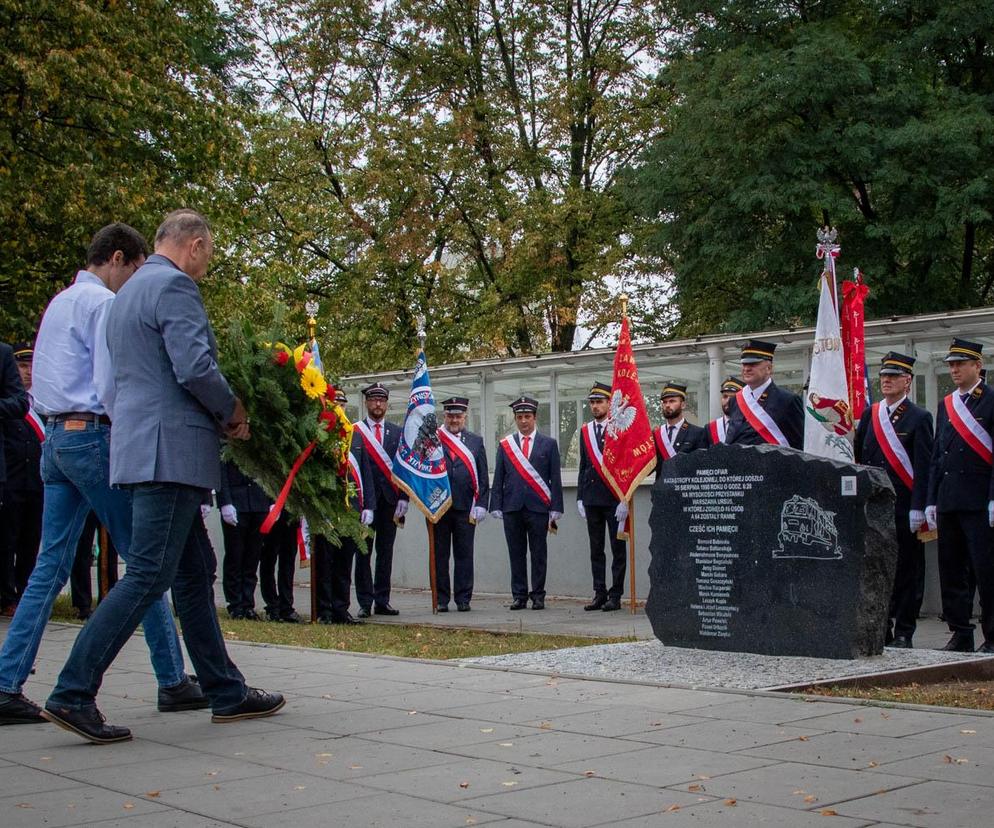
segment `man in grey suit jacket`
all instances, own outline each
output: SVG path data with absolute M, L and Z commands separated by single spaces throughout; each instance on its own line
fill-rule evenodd
M 96 744 L 130 740 L 130 729 L 105 724 L 94 702 L 104 673 L 137 626 L 147 606 L 171 587 L 190 656 L 213 711 L 212 722 L 226 722 L 269 715 L 283 707 L 283 696 L 248 688 L 242 675 L 228 657 L 212 599 L 216 562 L 199 510 L 207 489 L 220 488 L 219 435 L 223 430 L 231 440 L 249 438 L 247 415 L 217 366 L 217 348 L 196 283 L 205 276 L 214 245 L 207 221 L 193 210 L 177 210 L 166 217 L 155 236 L 155 252 L 120 291 L 107 320 L 107 341 L 114 370 L 115 404 L 111 438 L 111 484 L 130 487 L 133 498 L 133 541 L 127 572 L 100 605 L 76 641 L 43 712 L 44 717 Z

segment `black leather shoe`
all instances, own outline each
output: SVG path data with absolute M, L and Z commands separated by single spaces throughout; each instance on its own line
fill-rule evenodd
M 457 612 L 467 612 L 471 610 L 470 603 L 458 603 L 457 606 Z
M 970 653 L 974 652 L 974 638 L 972 633 L 962 633 L 958 632 L 953 634 L 949 641 L 942 649 L 943 651 L 958 652 L 966 652 Z
M 15 694 L 0 692 L 0 725 L 42 723 L 46 721 L 40 707 L 19 693 Z
M 371 612 L 369 608 L 361 607 L 358 611 L 357 616 L 361 619 L 369 618 L 371 616 Z
M 269 693 L 253 688 L 248 688 L 248 693 L 245 699 L 237 706 L 214 712 L 210 721 L 217 723 L 225 723 L 248 719 L 265 717 L 277 713 L 285 704 L 285 698 L 280 693 Z
M 400 615 L 399 610 L 395 609 L 387 603 L 388 604 L 374 604 L 374 611 L 376 615 L 395 616 Z
M 130 740 L 133 736 L 128 728 L 111 725 L 107 725 L 104 717 L 96 707 L 82 711 L 77 711 L 62 707 L 46 707 L 40 714 L 49 721 L 95 744 L 108 744 Z
M 607 601 L 607 596 L 596 595 L 590 603 L 584 606 L 584 611 L 595 611 L 601 609 Z
M 261 619 L 259 615 L 252 609 L 245 611 L 242 616 L 244 619 L 254 621 L 260 621 Z
M 175 712 L 202 709 L 209 707 L 209 701 L 203 692 L 195 676 L 188 676 L 182 683 L 170 688 L 158 688 L 158 711 L 163 712 Z
M 527 609 L 527 600 L 523 598 L 518 598 L 513 600 L 511 604 L 509 605 L 509 609 L 513 611 Z
M 448 605 L 441 605 L 441 604 L 436 607 L 436 611 L 440 613 L 447 613 L 449 610 Z
M 994 655 L 994 643 L 986 641 L 975 651 L 983 654 L 989 654 Z
M 532 600 L 532 610 L 545 610 L 545 604 L 544 599 L 536 598 Z
M 291 611 L 290 613 L 285 615 L 281 616 L 279 620 L 285 623 L 302 623 L 303 620 L 299 614 L 295 611 Z
M 912 638 L 907 636 L 899 635 L 894 637 L 892 642 L 888 645 L 892 648 L 909 649 L 913 649 Z
M 265 614 L 266 621 L 278 623 L 284 620 L 277 612 L 266 609 Z
M 332 616 L 327 620 L 322 622 L 337 625 L 345 625 L 360 626 L 365 624 L 361 621 L 356 619 L 347 612 L 343 615 L 338 615 Z
M 601 610 L 605 612 L 615 611 L 619 610 L 621 606 L 619 598 L 614 597 L 610 597 L 604 604 Z

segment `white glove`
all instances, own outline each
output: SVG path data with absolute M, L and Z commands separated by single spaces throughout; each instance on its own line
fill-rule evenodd
M 577 510 L 579 514 L 582 519 L 586 520 L 586 514 L 584 505 L 582 501 L 578 499 L 577 504 Z
M 486 518 L 488 514 L 487 510 L 481 506 L 474 506 L 471 511 L 471 518 L 478 523 L 482 523 Z
M 503 519 L 503 514 L 501 510 L 494 510 L 489 513 L 496 519 L 501 520 Z
M 926 506 L 924 514 L 927 525 L 928 531 L 935 531 L 937 528 L 937 508 L 933 505 Z
M 398 500 L 395 509 L 394 519 L 398 519 L 403 518 L 408 510 L 409 504 L 409 500 Z
M 615 517 L 619 524 L 623 524 L 627 520 L 629 512 L 627 501 L 620 501 L 616 508 Z
M 910 530 L 913 534 L 918 531 L 926 521 L 924 512 L 917 510 L 911 510 L 909 513 L 909 524 Z
M 551 511 L 549 513 L 549 520 L 554 523 L 559 521 L 563 516 L 563 512 Z
M 362 509 L 360 517 L 360 521 L 361 525 L 365 526 L 369 526 L 373 524 L 374 520 L 374 511 L 367 509 Z
M 989 501 L 988 506 L 988 515 L 989 525 L 994 529 L 994 501 Z
M 229 504 L 227 505 L 221 506 L 220 510 L 223 521 L 232 526 L 237 526 L 238 522 L 237 511 L 234 506 Z
M 200 509 L 202 520 L 206 521 L 207 518 L 212 508 L 210 504 L 201 504 Z

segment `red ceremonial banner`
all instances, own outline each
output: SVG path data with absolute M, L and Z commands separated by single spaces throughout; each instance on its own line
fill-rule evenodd
M 865 354 L 864 327 L 865 316 L 864 305 L 870 288 L 862 280 L 862 274 L 857 274 L 856 281 L 843 281 L 840 319 L 846 375 L 848 384 L 853 422 L 858 422 L 867 404 L 867 390 Z
M 656 455 L 651 426 L 639 382 L 638 372 L 632 349 L 628 320 L 626 315 L 622 321 L 622 327 L 614 362 L 611 404 L 606 426 L 603 453 L 604 469 L 615 494 L 622 500 L 629 500 L 638 484 L 656 467 Z

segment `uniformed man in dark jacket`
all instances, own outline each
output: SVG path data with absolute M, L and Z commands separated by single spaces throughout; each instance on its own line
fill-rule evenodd
M 504 531 L 510 559 L 512 599 L 510 610 L 523 610 L 530 596 L 533 610 L 543 610 L 545 606 L 545 586 L 547 562 L 547 534 L 554 529 L 563 512 L 563 499 L 559 448 L 556 440 L 536 431 L 537 400 L 523 395 L 512 403 L 517 431 L 499 441 L 495 463 L 495 472 L 489 508 L 493 516 L 504 521 Z M 531 591 L 528 586 L 528 551 L 531 555 Z
M 593 600 L 583 607 L 585 611 L 614 611 L 620 609 L 627 566 L 626 542 L 618 538 L 619 526 L 627 517 L 627 505 L 621 503 L 608 483 L 604 472 L 602 455 L 607 418 L 610 406 L 611 386 L 601 382 L 595 382 L 588 395 L 588 403 L 593 419 L 581 428 L 577 497 L 577 510 L 587 524 L 593 587 Z M 611 588 L 607 588 L 606 575 L 605 531 L 611 548 Z
M 979 593 L 984 641 L 978 651 L 994 653 L 994 488 L 992 465 L 992 435 L 994 431 L 994 392 L 981 380 L 982 344 L 954 338 L 946 359 L 955 388 L 938 406 L 925 514 L 929 527 L 938 529 L 938 557 L 943 616 L 953 635 L 943 649 L 965 652 L 974 650 L 974 625 L 970 622 L 974 595 L 971 572 Z
M 34 566 L 40 544 L 43 497 L 43 486 L 40 474 L 41 445 L 44 439 L 44 425 L 40 417 L 30 409 L 22 418 L 11 417 L 0 420 L 2 435 L 2 448 L 6 469 L 6 484 L 0 484 L 5 490 L 0 507 L 0 611 L 5 616 L 12 616 Z M 13 348 L 13 357 L 24 389 L 30 392 L 33 349 L 26 343 L 18 343 Z
M 368 554 L 355 556 L 355 586 L 360 618 L 367 618 L 374 611 L 378 614 L 392 616 L 400 614 L 390 603 L 393 551 L 397 528 L 403 522 L 409 503 L 408 494 L 397 488 L 392 479 L 392 465 L 399 443 L 402 427 L 386 420 L 389 393 L 386 387 L 377 382 L 362 389 L 367 416 L 353 425 L 362 440 L 370 465 L 375 493 L 374 520 L 372 526 L 374 535 L 367 540 Z M 375 571 L 373 561 L 375 549 Z
M 474 579 L 474 542 L 476 525 L 486 519 L 489 499 L 489 473 L 483 437 L 466 430 L 466 423 L 469 401 L 466 397 L 452 397 L 443 401 L 444 423 L 439 429 L 439 437 L 442 443 L 453 503 L 435 525 L 435 568 L 439 612 L 447 612 L 450 598 L 454 598 L 457 610 L 461 612 L 470 611 Z M 451 586 L 450 590 L 449 557 L 453 560 Z
M 28 395 L 22 384 L 11 347 L 5 343 L 0 342 L 0 426 L 10 420 L 20 420 L 28 413 L 29 401 Z M 4 490 L 6 478 L 6 467 L 3 454 L 0 450 L 0 504 L 4 499 Z
M 334 545 L 324 535 L 315 535 L 314 540 L 314 550 L 312 575 L 316 585 L 316 613 L 318 622 L 325 624 L 360 625 L 364 622 L 355 619 L 349 612 L 353 562 L 366 557 L 351 537 L 342 535 Z M 372 526 L 377 505 L 377 491 L 369 461 L 361 436 L 353 430 L 349 459 L 348 479 L 355 488 L 355 493 L 350 502 L 352 507 L 360 516 L 360 522 L 366 526 Z M 343 407 L 347 404 L 347 397 L 343 391 L 336 389 L 336 402 Z
M 751 339 L 742 349 L 741 362 L 742 378 L 746 386 L 730 401 L 726 440 L 729 445 L 757 445 L 770 444 L 803 449 L 804 439 L 804 416 L 802 400 L 798 395 L 777 386 L 773 381 L 773 361 L 776 344 Z
M 706 428 L 709 447 L 725 443 L 728 425 L 731 402 L 739 391 L 746 386 L 741 379 L 729 375 L 722 383 L 720 388 L 721 394 L 721 416 L 709 422 Z
M 654 440 L 657 456 L 656 473 L 658 477 L 663 462 L 672 458 L 678 453 L 687 453 L 708 447 L 708 440 L 706 431 L 703 427 L 692 425 L 686 421 L 684 414 L 687 396 L 687 385 L 669 381 L 661 390 L 660 397 L 664 423 L 654 430 Z
M 260 529 L 268 515 L 273 502 L 262 488 L 230 461 L 222 464 L 221 487 L 218 493 L 218 503 L 221 514 L 225 553 L 222 568 L 222 583 L 229 616 L 233 619 L 260 620 L 254 609 L 258 567 L 264 539 Z
M 924 545 L 916 535 L 926 521 L 924 513 L 933 441 L 933 422 L 931 414 L 908 398 L 912 385 L 915 358 L 891 351 L 882 360 L 879 374 L 883 400 L 865 409 L 856 430 L 854 444 L 855 462 L 885 469 L 895 490 L 895 520 L 898 555 L 894 586 L 890 603 L 890 616 L 894 629 L 889 624 L 887 639 L 894 647 L 911 648 L 925 587 L 925 564 Z

